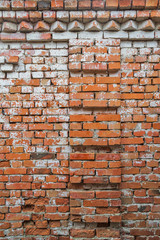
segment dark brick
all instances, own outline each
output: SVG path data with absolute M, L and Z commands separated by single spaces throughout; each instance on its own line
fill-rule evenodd
M 54 159 L 55 158 L 55 154 L 53 153 L 31 153 L 31 159 Z
M 49 2 L 42 1 L 38 2 L 38 10 L 49 10 L 51 6 L 50 2 Z

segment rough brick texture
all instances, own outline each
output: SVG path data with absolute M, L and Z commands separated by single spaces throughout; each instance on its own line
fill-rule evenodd
M 100 240 L 160 240 L 160 103 L 160 0 L 48 0 L 44 1 L 28 0 L 0 0 L 0 9 L 0 141 L 0 239 L 7 240 L 83 240 L 87 239 Z

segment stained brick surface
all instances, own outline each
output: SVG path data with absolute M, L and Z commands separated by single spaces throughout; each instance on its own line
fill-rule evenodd
M 159 43 L 160 37 L 160 2 L 156 0 L 92 0 L 54 0 L 50 1 L 16 0 L 1 0 L 0 6 L 0 147 L 0 239 L 7 240 L 70 240 L 82 239 L 143 240 L 160 240 L 160 196 L 159 192 L 160 184 L 160 77 L 160 47 Z

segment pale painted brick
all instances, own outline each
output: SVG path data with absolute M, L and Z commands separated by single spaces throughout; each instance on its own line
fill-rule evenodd
M 27 71 L 23 72 L 21 72 L 19 73 L 19 77 L 25 79 L 30 79 L 31 77 L 31 72 Z
M 154 39 L 154 32 L 148 32 L 140 31 L 136 31 L 134 32 L 129 32 L 129 39 L 132 40 L 145 40 Z
M 22 93 L 32 93 L 33 92 L 33 88 L 30 86 L 22 86 Z
M 68 48 L 68 43 L 66 42 L 57 42 L 57 48 Z
M 54 78 L 58 75 L 57 74 L 56 72 L 45 72 L 45 78 Z
M 5 78 L 5 73 L 0 71 L 0 78 Z
M 40 72 L 36 71 L 38 72 L 33 72 L 31 73 L 33 78 L 43 78 L 44 77 L 44 73 L 42 72 Z
M 63 22 L 69 22 L 69 12 L 67 11 L 58 11 L 57 14 L 57 19 Z
M 17 30 L 17 24 L 9 22 L 4 22 L 2 26 L 2 31 L 7 32 L 16 32 Z
M 9 72 L 13 71 L 13 65 L 11 64 L 4 64 L 6 65 L 1 65 L 1 71 L 4 72 Z
M 2 11 L 0 11 L 0 24 L 2 21 Z
M 9 79 L 5 80 L 0 79 L 0 85 L 3 86 L 13 86 L 14 84 L 14 80 Z
M 2 87 L 1 85 L 0 89 L 0 93 L 3 94 L 4 92 L 4 94 L 9 92 L 9 87 Z
M 54 57 L 63 56 L 68 56 L 68 50 L 64 49 L 55 50 L 57 49 L 53 50 L 50 50 L 51 57 L 52 56 L 56 56 Z
M 15 71 L 11 72 L 7 72 L 7 78 L 16 79 L 17 79 L 19 75 L 18 72 L 13 72 Z
M 4 43 L 0 42 L 0 49 L 8 49 L 8 43 Z
M 158 42 L 156 41 L 147 41 L 147 47 L 151 47 L 156 48 L 158 46 Z
M 132 20 L 136 19 L 136 11 L 134 10 L 129 11 L 131 10 L 127 11 L 129 10 L 125 11 L 124 12 L 124 16 L 125 20 L 134 19 Z
M 51 41 L 50 34 L 48 33 L 41 33 L 35 32 L 37 33 L 28 33 L 26 34 L 27 38 L 27 41 L 32 42 L 44 42 Z
M 45 88 L 39 87 L 34 87 L 34 93 L 45 93 Z
M 77 38 L 77 33 L 72 32 L 68 32 L 58 33 L 54 32 L 52 35 L 53 42 L 54 41 L 58 42 L 57 41 L 59 42 L 62 41 L 68 41 L 68 40 L 73 38 Z
M 0 56 L 0 64 L 4 63 L 5 61 L 5 60 L 4 56 Z
M 145 42 L 138 41 L 134 41 L 133 44 L 133 46 L 136 48 L 140 48 L 138 47 L 143 48 L 145 46 Z
M 124 40 L 128 39 L 128 33 L 124 31 L 114 32 L 109 31 L 105 31 L 104 34 L 104 38 L 112 38 Z
M 136 55 L 137 55 L 137 49 L 135 48 L 123 48 L 125 49 L 121 49 L 121 54 L 125 56 Z
M 96 39 L 103 38 L 103 32 L 87 32 L 83 31 L 83 32 L 78 33 L 78 38 L 87 39 Z
M 45 44 L 45 49 L 53 49 L 57 47 L 57 43 L 53 42 L 48 42 L 46 43 Z
M 121 41 L 120 46 L 123 48 L 131 48 L 132 44 L 132 42 L 128 41 Z
M 160 37 L 160 31 L 155 31 L 155 39 L 158 39 L 159 41 Z

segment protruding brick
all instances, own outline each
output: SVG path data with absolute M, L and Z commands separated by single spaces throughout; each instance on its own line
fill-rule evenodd
M 42 13 L 37 11 L 33 11 L 29 12 L 29 17 L 31 22 L 36 22 L 42 19 Z
M 51 29 L 51 31 L 59 32 L 63 32 L 66 31 L 67 27 L 68 26 L 64 23 L 57 21 L 56 22 L 52 24 Z
M 29 32 L 33 31 L 33 27 L 32 24 L 31 24 L 27 22 L 23 21 L 19 24 L 18 29 L 20 32 Z
M 77 21 L 72 21 L 74 22 L 69 23 L 68 28 L 69 31 L 80 31 L 84 30 L 84 25 L 81 23 Z
M 102 29 L 102 25 L 95 20 L 91 22 L 87 24 L 86 23 L 85 30 L 90 31 L 100 31 Z
M 7 32 L 16 32 L 17 30 L 17 24 L 16 24 L 9 22 L 4 22 L 2 27 L 2 31 Z
M 51 23 L 55 22 L 56 18 L 56 12 L 54 11 L 43 11 L 43 18 L 46 22 Z
M 96 17 L 96 12 L 94 11 L 83 11 L 83 22 L 89 22 L 95 19 Z
M 67 11 L 58 11 L 57 14 L 57 20 L 61 21 L 62 22 L 69 22 L 69 12 Z
M 111 21 L 110 21 L 103 26 L 103 30 L 114 31 L 119 31 L 120 29 L 120 25 L 116 22 L 113 20 Z
M 42 31 L 46 32 L 44 31 L 49 31 L 50 28 L 48 24 L 42 21 L 41 21 L 37 22 L 37 23 L 34 28 L 35 31 L 44 32 Z
M 79 20 L 77 21 L 82 21 L 82 11 L 70 11 L 70 21 Z
M 12 22 L 16 22 L 16 13 L 13 11 L 3 11 L 3 20 L 6 21 Z
M 97 14 L 97 19 L 98 21 L 103 23 L 104 21 L 104 23 L 109 20 L 110 14 L 110 12 L 108 11 L 98 11 Z
M 65 9 L 68 10 L 77 10 L 77 0 L 65 0 Z
M 140 30 L 147 31 L 151 30 L 151 31 L 155 29 L 155 26 L 152 20 L 147 20 L 143 22 L 138 25 L 138 27 Z
M 27 11 L 17 11 L 16 14 L 16 18 L 18 22 L 24 21 L 28 21 L 29 19 L 29 15 Z
M 137 30 L 137 23 L 135 21 L 131 20 L 122 24 L 122 29 L 128 31 L 132 31 Z

